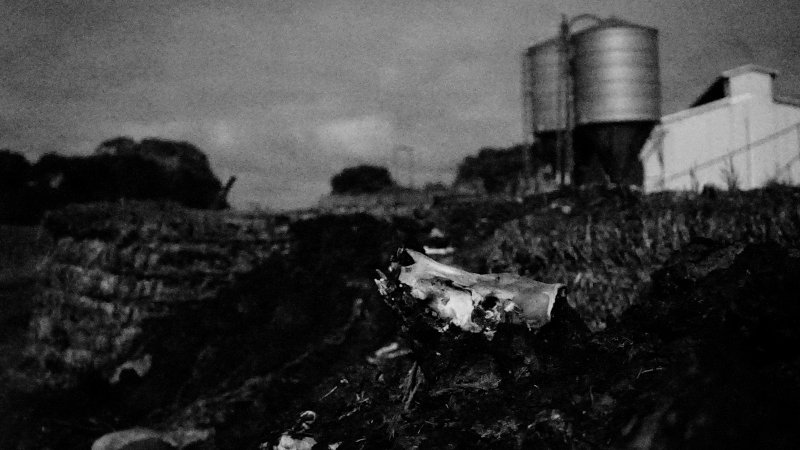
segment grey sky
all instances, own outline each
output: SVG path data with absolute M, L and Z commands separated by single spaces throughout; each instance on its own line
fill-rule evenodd
M 611 15 L 660 29 L 664 113 L 684 108 L 723 70 L 751 61 L 779 69 L 778 92 L 800 96 L 800 3 L 796 0 L 527 1 L 429 0 L 378 1 L 356 0 L 293 1 L 62 1 L 0 0 L 0 146 L 22 151 L 32 160 L 47 151 L 86 155 L 104 139 L 125 134 L 137 138 L 154 136 L 192 141 L 208 153 L 217 174 L 240 176 L 231 198 L 240 208 L 255 203 L 279 208 L 308 206 L 329 189 L 329 178 L 344 167 L 362 162 L 390 165 L 392 146 L 402 143 L 416 148 L 417 182 L 451 180 L 458 162 L 484 145 L 505 146 L 520 141 L 519 54 L 526 47 L 555 34 L 561 13 Z

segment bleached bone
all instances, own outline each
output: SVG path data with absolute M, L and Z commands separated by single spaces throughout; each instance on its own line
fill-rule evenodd
M 398 282 L 409 287 L 411 296 L 416 299 L 428 301 L 427 306 L 445 321 L 444 329 L 451 324 L 467 331 L 484 333 L 491 337 L 498 323 L 524 323 L 533 328 L 539 328 L 548 322 L 561 284 L 548 284 L 510 273 L 492 274 L 475 274 L 459 268 L 440 263 L 418 252 L 406 248 L 405 252 L 413 259 L 413 264 L 399 267 Z M 382 278 L 376 281 L 383 295 L 389 297 L 391 280 L 382 273 Z

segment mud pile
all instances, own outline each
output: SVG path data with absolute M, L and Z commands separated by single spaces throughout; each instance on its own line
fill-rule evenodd
M 96 438 L 115 430 L 146 427 L 163 434 L 188 429 L 213 438 L 205 443 L 223 449 L 270 448 L 282 439 L 348 449 L 379 448 L 574 448 L 791 447 L 800 441 L 792 412 L 800 408 L 800 307 L 796 301 L 800 278 L 800 190 L 784 189 L 743 193 L 666 196 L 571 194 L 521 203 L 446 205 L 404 219 L 380 220 L 366 215 L 318 216 L 283 225 L 273 218 L 235 218 L 148 206 L 150 212 L 66 211 L 51 217 L 48 226 L 59 240 L 47 264 L 32 331 L 28 364 L 3 377 L 15 390 L 0 392 L 0 448 L 87 448 Z M 445 232 L 456 248 L 455 264 L 477 273 L 504 271 L 568 287 L 553 305 L 550 322 L 538 329 L 500 325 L 491 338 L 452 327 L 443 333 L 397 315 L 386 306 L 373 281 L 401 245 L 416 249 L 433 226 Z M 596 319 L 604 324 L 592 333 L 585 323 Z M 136 330 L 128 340 L 127 326 Z
M 311 404 L 318 415 L 317 422 L 307 433 L 320 443 L 340 443 L 342 448 L 790 448 L 800 441 L 794 412 L 800 405 L 800 331 L 796 293 L 800 287 L 800 252 L 772 244 L 732 246 L 709 240 L 694 241 L 653 276 L 657 281 L 651 293 L 605 332 L 590 334 L 565 301 L 555 307 L 552 322 L 535 333 L 518 327 L 500 330 L 491 343 L 479 335 L 451 329 L 442 334 L 408 326 L 402 342 L 414 350 L 372 366 L 358 364 L 342 370 L 313 392 L 320 400 Z

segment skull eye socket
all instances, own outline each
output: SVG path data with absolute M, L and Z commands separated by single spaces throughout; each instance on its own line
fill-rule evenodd
M 481 305 L 484 309 L 490 309 L 494 307 L 497 303 L 500 300 L 495 296 L 491 295 L 487 295 Z

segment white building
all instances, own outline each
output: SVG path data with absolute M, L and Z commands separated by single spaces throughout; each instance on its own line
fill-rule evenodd
M 725 188 L 733 186 L 743 189 L 760 187 L 771 181 L 800 184 L 800 100 L 778 97 L 773 94 L 773 81 L 778 72 L 767 68 L 750 64 L 724 72 L 689 109 L 664 116 L 640 152 L 645 174 L 644 187 L 646 191 L 694 189 L 710 184 Z

